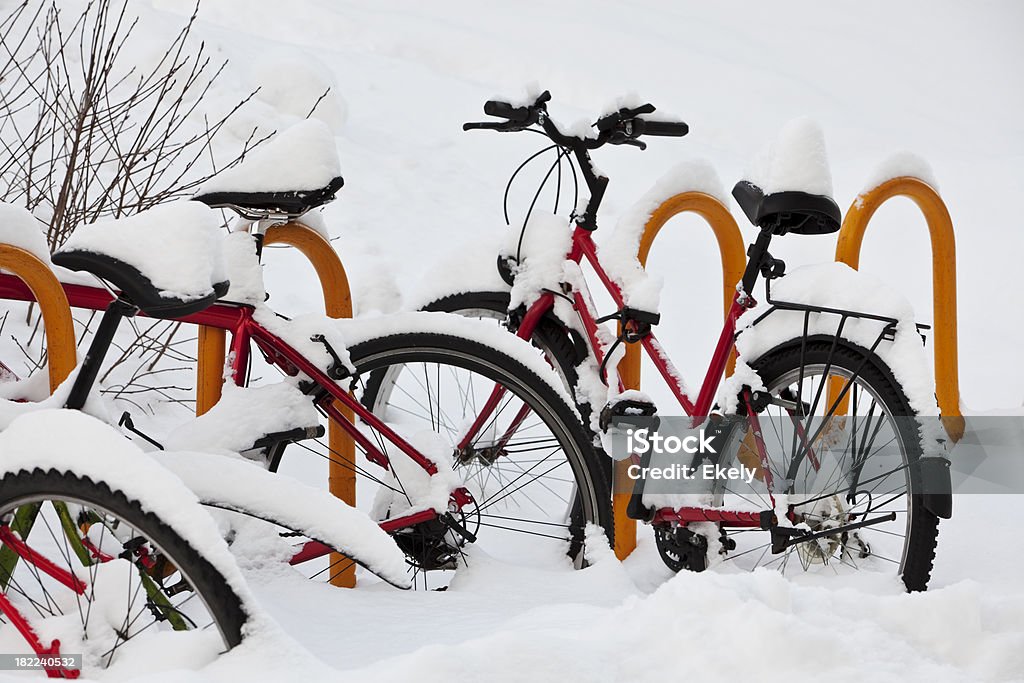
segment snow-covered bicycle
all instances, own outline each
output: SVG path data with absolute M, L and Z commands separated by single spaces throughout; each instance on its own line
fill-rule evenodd
M 599 435 L 617 423 L 645 418 L 653 430 L 657 411 L 648 396 L 624 388 L 608 375 L 623 344 L 640 344 L 667 385 L 691 427 L 712 435 L 714 448 L 683 463 L 692 473 L 710 465 L 713 473 L 748 470 L 754 474 L 747 482 L 713 474 L 703 488 L 655 485 L 639 474 L 652 468 L 652 453 L 632 454 L 635 478 L 616 479 L 616 491 L 631 494 L 628 515 L 653 525 L 659 553 L 670 568 L 700 570 L 723 560 L 747 567 L 820 568 L 835 574 L 869 568 L 894 570 L 909 590 L 925 590 L 932 567 L 939 519 L 951 516 L 948 466 L 932 429 L 937 421 L 916 417 L 938 414 L 918 329 L 909 314 L 867 279 L 842 265 L 799 269 L 784 277 L 785 264 L 769 255 L 769 245 L 776 236 L 832 233 L 840 228 L 840 210 L 831 197 L 773 180 L 768 193 L 749 180 L 737 184 L 732 194 L 759 234 L 748 250 L 748 261 L 699 391 L 692 394 L 651 329 L 661 318 L 649 294 L 649 280 L 635 258 L 639 235 L 610 240 L 611 247 L 599 249 L 592 237 L 608 180 L 593 164 L 589 153 L 607 144 L 645 147 L 641 136 L 685 136 L 686 123 L 652 119 L 653 105 L 621 108 L 598 119 L 592 128 L 566 133 L 547 113 L 548 92 L 523 103 L 489 101 L 483 111 L 501 120 L 464 124 L 464 129 L 538 132 L 551 142 L 524 164 L 548 151 L 555 155 L 518 234 L 498 255 L 498 269 L 506 286 L 488 291 L 459 291 L 428 303 L 423 309 L 493 319 L 541 349 L 574 394 L 592 432 Z M 576 195 L 581 175 L 589 193 L 586 203 L 574 199 L 570 228 L 555 217 L 530 216 L 547 181 L 555 177 L 560 191 L 569 184 L 561 162 L 568 161 Z M 590 266 L 617 309 L 608 316 L 596 315 L 582 267 Z M 768 307 L 755 308 L 754 289 L 759 277 L 765 279 Z M 722 385 L 727 362 L 734 349 L 740 353 L 736 372 Z M 604 331 L 602 322 L 617 322 L 617 336 Z M 884 310 L 862 311 L 866 300 Z
M 314 573 L 328 576 L 356 562 L 395 586 L 427 585 L 428 572 L 452 570 L 465 562 L 470 542 L 493 557 L 529 564 L 542 558 L 582 566 L 589 525 L 610 528 L 610 506 L 602 468 L 570 400 L 547 364 L 525 343 L 480 322 L 445 314 L 415 313 L 341 322 L 316 315 L 288 320 L 267 308 L 259 281 L 262 236 L 268 225 L 295 220 L 332 199 L 343 182 L 332 174 L 313 185 L 262 188 L 216 188 L 191 201 L 158 207 L 126 219 L 81 227 L 51 259 L 56 267 L 97 277 L 102 286 L 63 285 L 71 307 L 104 311 L 82 364 L 44 404 L 5 404 L 23 412 L 0 437 L 4 446 L 0 498 L 0 650 L 21 651 L 8 643 L 22 637 L 39 657 L 51 657 L 50 675 L 78 675 L 60 656 L 84 651 L 88 666 L 107 666 L 143 633 L 220 635 L 220 650 L 235 646 L 245 631 L 247 593 L 211 519 L 195 511 L 200 504 L 256 517 L 284 528 L 297 541 L 291 563 L 319 561 L 333 551 L 344 555 Z M 211 410 L 161 440 L 145 435 L 156 465 L 134 445 L 88 417 L 62 410 L 98 412 L 93 387 L 119 324 L 136 316 L 174 320 L 226 330 L 232 336 L 224 399 Z M 357 472 L 361 490 L 375 493 L 370 517 L 291 477 L 276 473 L 287 450 L 311 452 Z M 323 443 L 320 419 L 340 424 L 365 460 L 353 462 Z M 227 207 L 256 222 L 246 231 L 222 237 L 213 207 Z M 33 295 L 18 278 L 0 273 L 0 298 L 31 301 Z M 248 387 L 255 363 L 280 370 L 282 382 Z M 265 169 L 268 156 L 289 152 L 286 138 L 246 162 Z

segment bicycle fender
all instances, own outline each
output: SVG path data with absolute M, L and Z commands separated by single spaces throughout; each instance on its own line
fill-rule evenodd
M 410 582 L 405 557 L 392 538 L 366 515 L 333 496 L 327 490 L 311 487 L 285 475 L 272 473 L 245 458 L 192 452 L 164 452 L 155 457 L 179 477 L 195 494 L 203 505 L 234 511 L 286 527 L 337 550 L 389 583 L 400 588 L 410 588 Z
M 926 510 L 943 519 L 950 519 L 952 515 L 952 488 L 950 470 L 950 461 L 943 457 L 922 457 L 910 467 L 912 491 L 922 496 L 922 503 Z

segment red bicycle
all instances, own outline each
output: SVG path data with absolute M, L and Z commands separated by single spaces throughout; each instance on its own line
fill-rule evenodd
M 365 461 L 354 462 L 331 450 L 318 423 L 253 433 L 241 453 L 261 467 L 276 472 L 286 450 L 313 453 L 317 462 L 335 461 L 358 474 L 361 492 L 373 495 L 371 516 L 402 550 L 412 577 L 399 577 L 359 551 L 366 545 L 345 542 L 345 530 L 331 532 L 331 520 L 321 519 L 293 533 L 288 523 L 316 502 L 246 474 L 249 464 L 224 458 L 187 459 L 176 469 L 204 504 L 250 514 L 286 527 L 285 535 L 301 537 L 291 564 L 319 561 L 313 576 L 332 575 L 357 562 L 399 585 L 443 586 L 445 573 L 465 563 L 469 543 L 506 562 L 583 565 L 588 526 L 612 528 L 604 471 L 569 399 L 548 366 L 527 345 L 478 322 L 441 314 L 410 313 L 364 321 L 337 321 L 318 316 L 289 320 L 233 291 L 212 272 L 188 291 L 168 284 L 161 273 L 136 258 L 139 244 L 161 245 L 142 215 L 124 221 L 84 227 L 52 257 L 55 265 L 96 276 L 103 286 L 63 285 L 72 308 L 103 311 L 83 363 L 55 396 L 70 410 L 85 408 L 119 324 L 137 315 L 226 329 L 231 335 L 228 375 L 234 385 L 246 387 L 258 364 L 281 372 L 289 403 L 305 401 L 321 419 L 335 422 L 351 437 Z M 236 591 L 184 538 L 147 511 L 146 501 L 113 486 L 55 470 L 27 469 L 5 474 L 0 497 L 0 643 L 21 636 L 36 655 L 51 657 L 50 676 L 77 676 L 60 654 L 84 651 L 87 666 L 107 666 L 142 631 L 193 632 L 214 624 L 224 650 L 240 642 L 246 615 Z M 197 198 L 211 206 L 228 207 L 256 221 L 248 243 L 256 265 L 266 226 L 291 221 L 332 199 L 342 183 L 338 177 L 325 187 L 274 193 L 224 192 Z M 97 576 L 113 574 L 128 603 L 101 604 L 97 596 Z M 0 298 L 31 302 L 33 293 L 15 276 L 0 273 Z M 204 263 L 209 242 L 179 245 L 178 264 Z M 320 559 L 333 550 L 348 556 L 332 564 Z M 260 495 L 244 490 L 247 481 L 266 487 Z M 186 214 L 195 217 L 198 204 L 188 203 Z
M 621 344 L 640 344 L 675 397 L 690 429 L 702 428 L 713 438 L 713 452 L 695 456 L 686 467 L 748 468 L 753 474 L 747 483 L 716 477 L 695 495 L 690 489 L 652 486 L 644 477 L 616 479 L 616 491 L 630 493 L 629 516 L 653 525 L 658 550 L 669 568 L 699 570 L 719 561 L 781 569 L 827 567 L 835 573 L 868 568 L 895 570 L 909 590 L 925 590 L 932 566 L 939 518 L 951 516 L 947 461 L 933 454 L 908 396 L 884 358 L 897 335 L 918 335 L 894 317 L 818 305 L 772 300 L 770 285 L 784 275 L 784 263 L 768 254 L 772 238 L 786 234 L 826 234 L 840 229 L 840 210 L 831 198 L 795 190 L 765 194 L 751 182 L 740 182 L 732 193 L 760 234 L 748 249 L 748 263 L 698 392 L 692 395 L 651 329 L 661 320 L 658 312 L 628 306 L 621 278 L 610 274 L 592 237 L 608 180 L 594 168 L 589 153 L 609 143 L 645 147 L 640 136 L 684 136 L 689 130 L 684 122 L 650 120 L 653 105 L 625 108 L 598 119 L 593 130 L 581 136 L 563 133 L 547 113 L 548 92 L 527 104 L 487 101 L 484 112 L 504 120 L 464 124 L 464 130 L 529 131 L 544 135 L 552 143 L 526 161 L 550 149 L 556 156 L 530 206 L 532 212 L 544 186 L 556 170 L 560 191 L 563 183 L 562 161 L 568 162 L 575 182 L 582 176 L 590 197 L 571 217 L 571 243 L 566 253 L 526 253 L 525 231 L 560 227 L 525 220 L 516 247 L 498 256 L 498 269 L 509 289 L 458 293 L 435 300 L 424 308 L 496 320 L 541 350 L 569 386 L 591 431 L 598 436 L 616 422 L 656 417 L 655 405 L 638 393 L 607 392 L 609 361 Z M 755 306 L 754 289 L 759 277 L 764 278 L 769 308 L 742 331 L 776 329 L 739 363 L 751 371 L 720 386 L 730 354 L 737 348 L 737 321 Z M 587 262 L 618 309 L 603 317 L 596 314 L 580 263 Z M 556 281 L 540 282 L 532 266 L 562 259 Z M 629 452 L 638 473 L 651 466 L 651 451 L 642 457 Z M 600 323 L 617 322 L 617 335 L 604 331 Z

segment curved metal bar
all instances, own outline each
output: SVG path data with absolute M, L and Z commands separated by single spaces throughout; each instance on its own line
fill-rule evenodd
M 18 277 L 30 290 L 34 299 L 39 303 L 46 335 L 49 382 L 51 394 L 68 377 L 77 364 L 77 356 L 74 330 L 69 303 L 64 290 L 49 266 L 27 250 L 7 244 L 0 244 L 0 269 L 4 269 Z
M 891 198 L 900 196 L 912 199 L 924 215 L 929 230 L 932 255 L 934 339 L 935 348 L 934 357 L 937 400 L 945 429 L 954 443 L 963 436 L 965 422 L 961 413 L 958 368 L 957 302 L 956 295 L 956 252 L 954 231 L 948 210 L 937 191 L 921 179 L 910 176 L 901 176 L 886 181 L 874 188 L 859 195 L 848 210 L 839 233 L 835 260 L 846 264 L 855 269 L 859 267 L 860 253 L 868 223 L 881 205 Z

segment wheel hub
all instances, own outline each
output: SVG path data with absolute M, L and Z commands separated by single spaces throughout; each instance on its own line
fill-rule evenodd
M 810 528 L 812 532 L 819 532 L 834 528 L 840 527 L 848 523 L 852 519 L 846 507 L 837 494 L 816 502 L 812 508 L 802 514 L 803 520 Z M 815 540 L 797 544 L 797 549 L 802 563 L 806 566 L 813 564 L 827 564 L 834 557 L 843 550 L 846 540 L 845 532 L 838 532 Z

